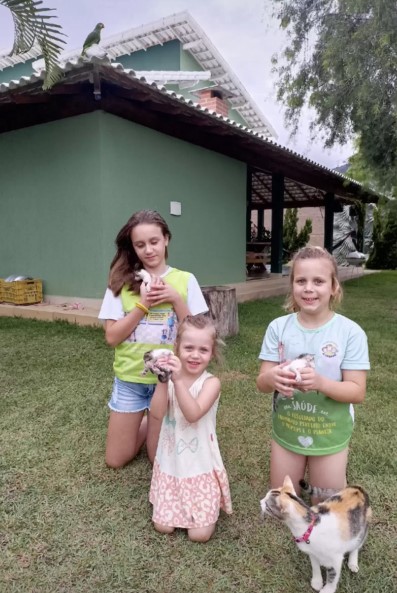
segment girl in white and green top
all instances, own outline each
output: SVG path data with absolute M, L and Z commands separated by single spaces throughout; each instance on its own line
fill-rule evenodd
M 258 388 L 264 392 L 273 392 L 272 441 L 270 473 L 271 487 L 276 488 L 282 485 L 285 475 L 290 476 L 297 491 L 307 468 L 311 485 L 326 489 L 337 490 L 345 486 L 349 442 L 352 434 L 354 419 L 353 404 L 363 402 L 366 390 L 366 372 L 370 368 L 366 334 L 355 322 L 333 311 L 333 305 L 341 300 L 342 292 L 338 279 L 336 261 L 327 251 L 319 247 L 306 247 L 297 253 L 293 261 L 291 272 L 291 289 L 286 306 L 292 313 L 274 320 L 267 328 L 259 357 L 263 361 L 257 381 Z M 314 358 L 314 365 L 299 370 L 302 382 L 298 383 L 295 373 L 287 369 L 288 362 L 307 354 Z
M 149 409 L 157 379 L 153 374 L 141 375 L 144 368 L 143 356 L 146 351 L 158 347 L 172 349 L 176 335 L 177 323 L 189 314 L 195 315 L 209 311 L 196 278 L 190 273 L 167 266 L 167 248 L 171 235 L 168 225 L 156 211 L 144 210 L 134 214 L 119 232 L 116 239 L 117 252 L 110 269 L 109 286 L 106 291 L 99 316 L 105 323 L 105 334 L 107 343 L 115 349 L 114 371 L 115 377 L 109 404 L 110 412 L 106 448 L 106 463 L 111 467 L 121 467 L 136 456 L 148 434 L 147 446 L 149 457 L 153 460 L 160 428 L 150 421 L 150 414 L 144 415 Z M 144 268 L 151 276 L 151 286 L 149 292 L 144 283 L 137 279 L 136 270 Z

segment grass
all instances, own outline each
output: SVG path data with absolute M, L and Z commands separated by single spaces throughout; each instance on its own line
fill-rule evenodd
M 218 419 L 218 436 L 232 491 L 234 514 L 230 517 L 222 515 L 213 540 L 204 545 L 190 543 L 182 530 L 171 536 L 161 536 L 152 530 L 149 500 L 150 467 L 144 452 L 125 469 L 114 471 L 104 467 L 104 447 L 107 419 L 107 400 L 112 381 L 112 352 L 104 343 L 102 329 L 79 327 L 60 322 L 50 323 L 14 318 L 0 318 L 0 593 L 153 593 L 238 593 L 302 593 L 310 590 L 310 560 L 297 549 L 286 528 L 270 520 L 263 522 L 259 515 L 259 501 L 267 491 L 270 432 L 270 398 L 256 391 L 255 385 L 261 341 L 268 322 L 281 314 L 282 298 L 245 303 L 239 307 L 240 335 L 228 340 L 225 366 L 220 374 L 223 387 Z M 375 517 L 367 543 L 362 551 L 360 573 L 353 575 L 344 567 L 338 591 L 352 593 L 390 593 L 396 580 L 397 469 L 396 460 L 397 406 L 395 393 L 397 349 L 397 272 L 382 272 L 346 282 L 342 313 L 357 321 L 368 334 L 372 367 L 365 404 L 356 407 L 356 426 L 351 445 L 349 483 L 361 483 L 369 492 Z

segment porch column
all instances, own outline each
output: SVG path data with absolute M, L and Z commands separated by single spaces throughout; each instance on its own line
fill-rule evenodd
M 247 167 L 246 190 L 246 241 L 247 243 L 251 241 L 251 225 L 252 203 L 252 171 L 250 167 Z
M 246 211 L 246 243 L 250 242 L 251 240 L 251 206 L 248 202 L 247 204 Z
M 324 198 L 325 206 L 324 229 L 324 248 L 332 254 L 333 248 L 333 233 L 334 215 L 334 211 L 335 197 L 334 193 L 327 192 Z
M 262 234 L 264 227 L 264 209 L 258 207 L 257 214 L 257 218 L 258 236 L 260 237 L 263 235 Z
M 284 175 L 275 172 L 272 176 L 272 215 L 271 238 L 271 272 L 281 274 L 282 270 L 283 235 L 283 221 L 284 199 Z

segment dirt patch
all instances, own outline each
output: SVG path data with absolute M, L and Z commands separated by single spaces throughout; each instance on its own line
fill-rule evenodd
M 218 374 L 219 378 L 221 382 L 226 381 L 234 381 L 245 380 L 250 378 L 250 375 L 242 373 L 238 371 L 234 371 L 232 370 L 230 371 L 224 371 Z

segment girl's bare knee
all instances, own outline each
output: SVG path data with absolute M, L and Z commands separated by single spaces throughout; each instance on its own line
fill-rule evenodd
M 105 452 L 105 462 L 108 467 L 112 469 L 119 469 L 123 467 L 132 460 L 136 456 L 132 455 L 125 455 L 121 457 L 119 453 L 109 452 Z
M 320 456 L 316 456 L 310 457 L 308 462 L 309 466 L 309 480 L 312 486 L 317 486 L 326 489 L 340 490 L 346 486 L 346 471 L 348 456 L 348 448 L 342 451 L 335 454 Z
M 215 530 L 215 524 L 202 528 L 193 528 L 188 530 L 188 536 L 191 541 L 199 543 L 205 543 L 209 541 L 213 535 Z
M 105 462 L 108 468 L 114 469 L 118 469 L 123 467 L 126 464 L 121 461 L 110 456 L 105 456 Z
M 170 534 L 174 532 L 175 529 L 176 528 L 159 524 L 158 524 L 154 522 L 154 529 L 160 533 L 166 534 Z

